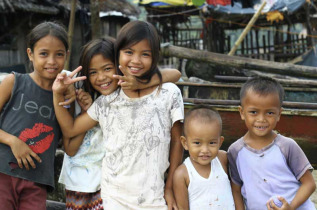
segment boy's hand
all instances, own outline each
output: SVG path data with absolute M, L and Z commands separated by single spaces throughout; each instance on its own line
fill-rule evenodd
M 178 208 L 175 201 L 172 189 L 166 188 L 165 187 L 164 196 L 164 197 L 168 206 L 168 210 L 178 210 Z
M 21 168 L 23 168 L 23 164 L 28 171 L 29 169 L 29 163 L 34 170 L 36 167 L 36 166 L 32 158 L 32 157 L 36 160 L 41 163 L 42 162 L 39 156 L 34 152 L 33 152 L 27 144 L 21 140 L 17 138 L 15 138 L 10 145 L 12 152 L 16 159 L 17 159 L 18 165 Z
M 64 95 L 66 92 L 69 85 L 82 80 L 86 79 L 86 76 L 84 76 L 73 78 L 71 78 L 83 68 L 80 66 L 77 68 L 68 75 L 65 72 L 58 74 L 53 84 L 52 88 L 53 92 L 59 94 Z M 63 105 L 65 104 L 61 104 L 59 105 Z
M 82 112 L 86 112 L 88 109 L 92 104 L 92 100 L 91 95 L 87 92 L 86 92 L 82 89 L 80 89 L 76 91 L 77 97 L 77 101 L 81 108 Z
M 270 199 L 267 203 L 266 205 L 268 210 L 294 210 L 284 198 L 280 196 L 278 196 L 278 200 L 282 202 L 282 206 L 280 208 L 276 206 L 273 200 L 274 199 Z
M 139 83 L 134 76 L 129 74 L 120 64 L 119 67 L 119 68 L 124 75 L 123 76 L 117 75 L 113 75 L 113 78 L 118 79 L 118 85 L 120 85 L 122 89 L 132 90 L 136 90 L 140 89 L 139 87 Z

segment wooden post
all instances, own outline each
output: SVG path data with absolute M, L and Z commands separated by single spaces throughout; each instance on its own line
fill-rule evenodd
M 91 0 L 90 3 L 91 21 L 92 39 L 100 38 L 101 37 L 100 24 L 99 7 L 99 0 Z
M 75 17 L 76 9 L 77 0 L 72 0 L 71 5 L 71 10 L 69 23 L 68 30 L 68 36 L 69 52 L 66 63 L 65 64 L 64 68 L 67 70 L 69 70 L 70 59 L 71 57 L 72 48 L 72 44 L 74 28 Z
M 250 30 L 252 26 L 253 26 L 255 22 L 258 18 L 260 14 L 260 13 L 266 4 L 266 1 L 264 1 L 258 10 L 253 16 L 251 20 L 249 22 L 245 29 L 244 29 L 242 33 L 231 50 L 228 54 L 229 55 L 234 55 L 236 50 L 237 50 L 238 47 L 245 37 Z

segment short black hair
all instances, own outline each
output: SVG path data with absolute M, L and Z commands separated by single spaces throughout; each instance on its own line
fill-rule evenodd
M 220 133 L 222 130 L 222 120 L 220 115 L 217 110 L 214 109 L 209 106 L 203 105 L 197 105 L 187 111 L 184 120 L 184 134 L 186 137 L 187 123 L 188 125 L 190 121 L 194 119 L 199 119 L 200 122 L 205 123 L 210 123 L 216 121 L 219 123 L 220 129 Z
M 242 85 L 240 92 L 240 103 L 242 106 L 242 102 L 248 90 L 251 90 L 261 95 L 265 96 L 269 94 L 277 93 L 279 97 L 280 102 L 280 106 L 282 106 L 284 95 L 284 90 L 282 86 L 279 82 L 274 79 L 265 77 L 254 77 L 250 79 L 246 81 L 247 82 Z

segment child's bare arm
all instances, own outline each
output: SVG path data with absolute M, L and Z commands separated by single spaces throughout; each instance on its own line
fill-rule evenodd
M 138 82 L 134 76 L 128 74 L 128 72 L 120 66 L 119 67 L 120 69 L 124 75 L 124 76 L 117 75 L 113 75 L 113 77 L 119 80 L 119 83 L 118 83 L 121 87 L 123 89 L 136 90 L 140 89 L 144 89 L 161 84 L 159 78 L 157 74 L 153 75 L 149 83 L 145 84 Z M 176 69 L 163 69 L 162 71 L 161 69 L 162 79 L 162 83 L 171 82 L 175 83 L 180 79 L 181 75 L 180 71 Z
M 70 156 L 74 156 L 77 152 L 82 143 L 86 133 L 84 133 L 77 136 L 76 137 L 70 138 L 63 137 L 63 141 L 64 147 L 66 154 Z M 79 89 L 76 93 L 77 97 L 77 101 L 81 109 L 81 113 L 85 113 L 92 104 L 92 99 L 89 93 L 81 89 Z
M 176 169 L 176 170 L 173 177 L 173 189 L 177 206 L 179 210 L 187 210 L 189 209 L 188 190 L 188 186 L 189 182 L 188 173 L 185 165 L 183 164 Z
M 168 205 L 168 210 L 172 209 L 172 207 L 177 208 L 174 197 L 173 190 L 173 176 L 175 171 L 177 167 L 181 164 L 183 156 L 183 148 L 180 139 L 182 126 L 181 128 L 181 123 L 182 122 L 179 121 L 175 122 L 171 130 L 171 135 L 170 156 L 170 164 L 169 168 L 168 175 L 165 187 L 165 199 Z
M 78 150 L 82 143 L 86 133 L 84 133 L 72 138 L 68 138 L 63 136 L 63 141 L 64 149 L 67 155 L 70 156 L 75 156 L 78 151 Z
M 41 162 L 41 160 L 37 154 L 31 150 L 29 146 L 24 142 L 15 136 L 8 133 L 1 129 L 0 130 L 0 143 L 6 144 L 6 145 L 10 146 L 11 149 L 13 154 L 17 160 L 17 162 L 20 168 L 23 168 L 23 164 L 27 170 L 29 170 L 29 166 L 30 164 L 32 168 L 36 168 L 35 164 L 32 158 L 32 157 L 39 162 Z M 8 102 L 11 96 L 11 92 L 13 88 L 15 79 L 14 74 L 9 74 L 0 84 L 0 112 L 1 114 L 3 108 L 7 102 Z
M 175 69 L 162 69 L 160 71 L 162 75 L 162 79 L 163 83 L 170 82 L 174 83 L 178 81 L 179 80 L 181 76 L 181 72 L 179 70 Z M 159 79 L 157 75 L 154 75 L 151 80 L 154 84 L 155 85 L 159 84 Z
M 233 196 L 235 205 L 235 209 L 238 210 L 245 210 L 245 208 L 242 195 L 241 192 L 241 186 L 237 185 L 232 182 L 231 183 L 232 192 Z
M 291 209 L 296 209 L 308 199 L 315 190 L 316 189 L 316 185 L 313 177 L 311 172 L 308 169 L 300 179 L 301 185 L 298 190 L 294 198 L 290 204 Z M 283 203 L 283 205 L 282 208 L 284 205 Z

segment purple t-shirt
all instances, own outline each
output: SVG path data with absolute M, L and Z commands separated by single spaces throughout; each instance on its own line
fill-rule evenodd
M 270 197 L 274 195 L 278 195 L 283 197 L 290 203 L 293 199 L 301 183 L 298 181 L 307 170 L 313 170 L 313 168 L 302 150 L 294 140 L 278 134 L 277 136 L 271 144 L 259 150 L 254 149 L 250 147 L 243 141 L 243 137 L 239 139 L 230 146 L 228 150 L 228 156 L 232 181 L 236 184 L 241 186 L 241 192 L 247 209 L 254 210 L 267 209 L 266 204 Z M 304 210 L 315 210 L 314 204 L 309 199 L 297 209 Z

